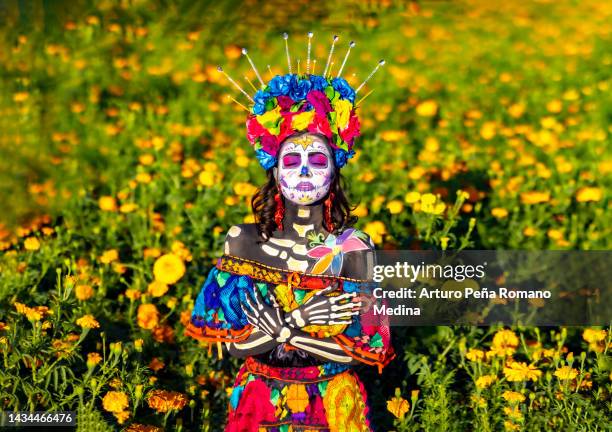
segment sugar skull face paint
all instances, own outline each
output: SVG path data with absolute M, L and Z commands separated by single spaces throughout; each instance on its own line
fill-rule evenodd
M 315 135 L 306 134 L 294 138 L 290 137 L 282 144 L 278 157 L 277 179 L 282 195 L 291 202 L 302 205 L 309 205 L 325 197 L 330 190 L 334 167 L 330 149 L 323 139 Z

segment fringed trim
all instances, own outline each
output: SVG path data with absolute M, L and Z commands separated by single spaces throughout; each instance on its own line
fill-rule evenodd
M 227 329 L 215 329 L 208 326 L 198 327 L 189 322 L 184 333 L 184 334 L 201 341 L 210 342 L 240 342 L 247 339 L 252 332 L 253 326 L 249 324 L 239 330 Z
M 386 351 L 379 353 L 374 353 L 363 349 L 363 348 L 355 346 L 355 344 L 351 339 L 344 335 L 338 335 L 332 337 L 345 353 L 349 355 L 353 358 L 365 364 L 373 366 L 377 366 L 379 373 L 382 373 L 383 368 L 396 356 L 391 346 Z

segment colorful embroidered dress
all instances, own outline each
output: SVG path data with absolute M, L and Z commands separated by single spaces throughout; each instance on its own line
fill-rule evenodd
M 367 402 L 362 383 L 348 364 L 329 362 L 300 367 L 280 367 L 267 364 L 256 357 L 247 357 L 237 376 L 230 399 L 227 432 L 285 432 L 296 431 L 363 432 L 370 431 Z M 285 312 L 291 311 L 305 302 L 318 291 L 335 283 L 339 286 L 336 294 L 356 292 L 368 295 L 372 285 L 367 281 L 334 276 L 314 275 L 273 268 L 254 261 L 224 255 L 211 271 L 197 298 L 186 333 L 194 338 L 209 342 L 238 342 L 247 339 L 253 328 L 239 305 L 255 287 L 268 302 L 267 293 L 272 292 Z M 377 324 L 366 315 L 354 317 L 350 325 L 311 325 L 301 329 L 314 336 L 332 339 L 348 355 L 362 363 L 377 366 L 380 371 L 394 356 L 390 343 L 389 326 Z M 289 351 L 297 349 L 285 344 L 284 349 Z

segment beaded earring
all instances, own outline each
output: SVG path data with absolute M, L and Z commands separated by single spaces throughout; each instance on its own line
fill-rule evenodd
M 332 203 L 335 196 L 333 192 L 330 192 L 327 198 L 324 203 L 324 215 L 326 228 L 329 232 L 333 232 L 335 228 L 334 224 L 332 220 Z
M 279 231 L 283 231 L 283 220 L 285 208 L 284 207 L 283 201 L 281 195 L 277 192 L 274 198 L 276 203 L 276 208 L 275 212 L 274 219 Z

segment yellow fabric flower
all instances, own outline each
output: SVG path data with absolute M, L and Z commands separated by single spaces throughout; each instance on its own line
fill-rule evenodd
M 114 413 L 119 413 L 124 411 L 129 405 L 129 401 L 127 395 L 123 392 L 114 391 L 110 391 L 105 394 L 102 401 L 103 407 L 106 411 Z
M 183 277 L 185 270 L 185 266 L 182 260 L 176 254 L 165 254 L 157 259 L 154 265 L 153 272 L 156 280 L 166 284 L 173 284 Z
M 277 107 L 264 113 L 264 114 L 256 116 L 258 122 L 265 128 L 272 133 L 271 128 L 267 128 L 266 125 L 272 125 L 276 126 L 278 120 L 282 118 L 280 111 L 280 106 Z
M 334 103 L 334 110 L 336 113 L 336 125 L 339 130 L 344 130 L 348 125 L 351 111 L 353 106 L 351 102 L 345 99 L 337 99 Z
M 89 314 L 88 314 L 76 320 L 76 324 L 85 329 L 99 328 L 100 326 L 99 322 L 97 321 L 93 315 Z
M 292 129 L 299 131 L 305 130 L 309 126 L 313 119 L 316 111 L 308 111 L 300 113 L 293 117 L 291 125 Z

